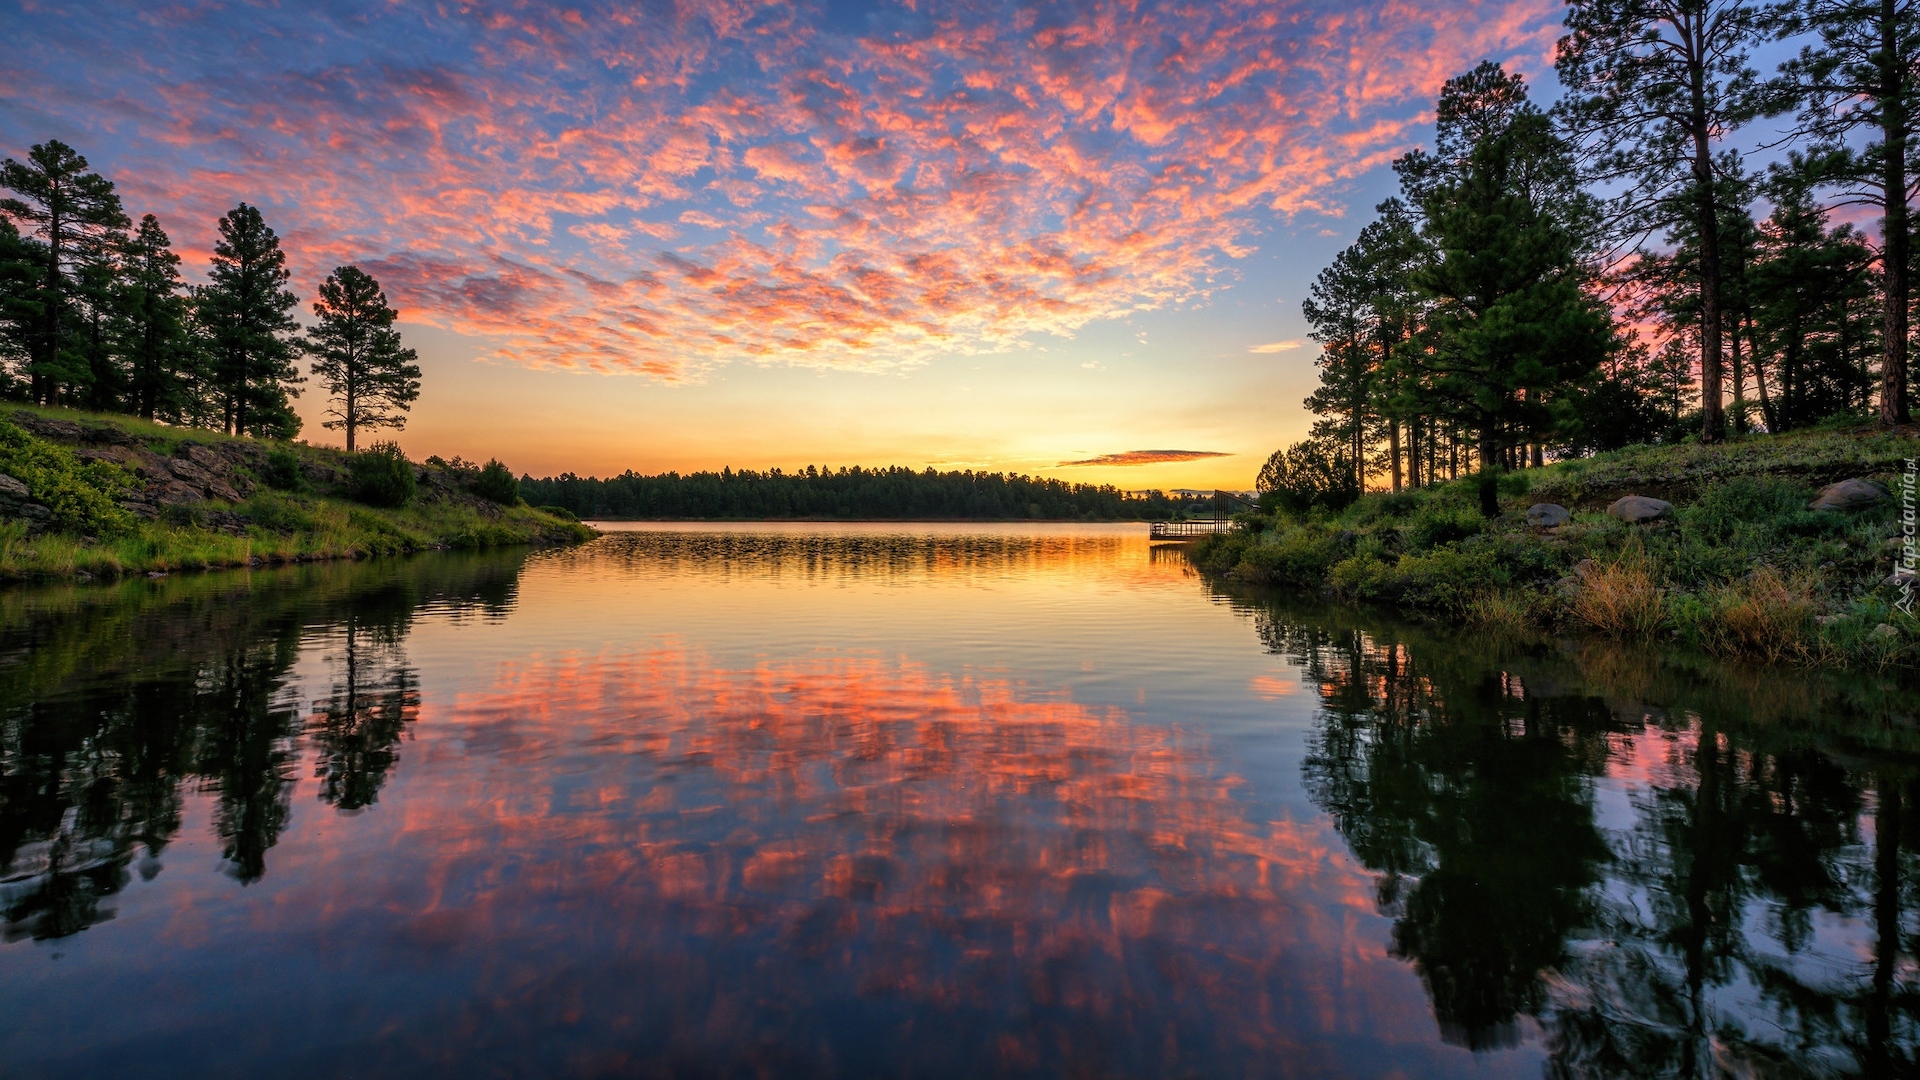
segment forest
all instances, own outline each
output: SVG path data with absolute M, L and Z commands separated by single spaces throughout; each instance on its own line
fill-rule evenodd
M 1322 350 L 1319 387 L 1305 403 L 1318 418 L 1308 439 L 1273 454 L 1258 486 L 1296 505 L 1345 505 L 1370 487 L 1395 490 L 1621 448 L 1874 421 L 1887 426 L 1910 423 L 1907 366 L 1912 320 L 1913 202 L 1920 165 L 1920 17 L 1911 1 L 1806 0 L 1773 5 L 1599 0 L 1569 4 L 1555 67 L 1564 92 L 1549 109 L 1535 103 L 1523 78 L 1489 61 L 1447 82 L 1437 100 L 1434 144 L 1393 161 L 1400 189 L 1318 277 L 1302 307 Z
M 1111 486 L 1073 484 L 1055 479 L 973 471 L 917 471 L 904 467 L 822 469 L 812 465 L 794 472 L 773 469 L 643 475 L 631 471 L 604 479 L 579 477 L 569 473 L 548 479 L 521 478 L 521 496 L 532 504 L 562 508 L 584 519 L 658 519 L 1131 520 L 1163 518 L 1201 507 L 1160 493 L 1130 493 Z
M 92 170 L 86 158 L 57 139 L 32 146 L 25 159 L 0 161 L 0 254 L 0 397 L 277 440 L 291 440 L 302 425 L 291 403 L 309 380 L 296 363 L 303 355 L 327 402 L 325 428 L 343 431 L 349 452 L 357 449 L 361 433 L 402 428 L 420 387 L 421 369 L 393 326 L 397 316 L 375 279 L 356 266 L 340 266 L 319 286 L 311 327 L 304 330 L 293 314 L 299 305 L 279 238 L 257 207 L 242 202 L 221 217 L 205 285 L 187 286 L 167 231 L 151 212 L 133 222 L 112 181 Z

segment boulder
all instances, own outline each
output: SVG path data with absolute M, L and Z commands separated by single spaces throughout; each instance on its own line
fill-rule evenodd
M 1641 523 L 1667 517 L 1673 509 L 1672 504 L 1662 500 L 1636 495 L 1628 495 L 1617 500 L 1609 506 L 1606 512 L 1611 517 L 1627 523 Z
M 13 414 L 12 419 L 21 427 L 38 436 L 68 441 L 79 441 L 83 434 L 81 426 L 76 422 L 49 419 L 21 409 Z
M 216 480 L 212 474 L 189 460 L 176 458 L 167 462 L 168 469 L 175 478 L 193 486 L 203 488 Z
M 11 501 L 26 500 L 30 494 L 28 487 L 21 481 L 9 475 L 0 473 L 0 499 Z
M 209 498 L 216 499 L 232 503 L 241 501 L 241 496 L 229 485 L 216 477 L 206 485 L 204 490 Z
M 1874 481 L 1858 478 L 1852 478 L 1828 485 L 1820 489 L 1815 498 L 1809 505 L 1809 509 L 1823 511 L 1837 511 L 1858 509 L 1872 505 L 1891 496 L 1889 489 Z
M 1570 519 L 1570 512 L 1563 506 L 1551 503 L 1544 503 L 1531 506 L 1526 513 L 1527 524 L 1534 527 L 1550 528 L 1565 525 Z
M 218 472 L 226 470 L 230 463 L 220 454 L 209 447 L 195 444 L 183 444 L 176 452 L 176 457 L 186 457 L 198 465 L 210 471 Z
M 1889 623 L 1881 623 L 1876 626 L 1869 636 L 1871 639 L 1882 642 L 1895 642 L 1901 637 L 1899 629 Z

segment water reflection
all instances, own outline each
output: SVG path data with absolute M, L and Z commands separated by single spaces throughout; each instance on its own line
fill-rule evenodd
M 795 531 L 630 533 L 578 551 L 335 566 L 0 595 L 0 897 L 9 952 L 0 952 L 1 1068 L 48 1075 L 100 1072 L 434 1075 L 449 1071 L 608 1074 L 1244 1075 L 1895 1076 L 1916 1070 L 1920 738 L 1908 689 L 1873 679 L 1784 678 L 1596 648 L 1511 649 L 1251 593 L 1208 593 L 1183 565 L 1117 534 Z M 961 596 L 983 646 L 941 653 Z
M 397 744 L 418 703 L 402 648 L 414 612 L 425 604 L 471 605 L 500 614 L 518 569 L 497 559 L 449 559 L 424 575 L 418 565 L 345 565 L 128 584 L 112 590 L 65 589 L 10 593 L 0 614 L 0 778 L 0 908 L 7 940 L 63 938 L 113 916 L 108 900 L 129 882 L 131 865 L 148 881 L 161 871 L 161 854 L 181 828 L 184 794 L 209 793 L 226 872 L 244 884 L 259 880 L 288 820 L 299 738 L 312 736 L 324 800 L 346 811 L 371 804 L 395 764 Z M 290 676 L 312 621 L 336 627 L 325 643 L 341 649 L 329 696 L 304 717 Z
M 1916 800 L 1920 795 L 1911 697 L 1903 687 L 1863 680 L 1823 687 L 1818 680 L 1751 671 L 1692 671 L 1668 659 L 1588 648 L 1520 656 L 1297 610 L 1271 600 L 1255 607 L 1257 629 L 1270 648 L 1296 661 L 1320 688 L 1321 720 L 1303 769 L 1309 791 L 1377 881 L 1378 909 L 1394 917 L 1393 950 L 1420 971 L 1445 1038 L 1475 1048 L 1514 1042 L 1526 1020 L 1543 1028 L 1554 1076 L 1720 1076 L 1810 1072 L 1878 1076 L 1911 1075 L 1920 1039 L 1916 970 Z

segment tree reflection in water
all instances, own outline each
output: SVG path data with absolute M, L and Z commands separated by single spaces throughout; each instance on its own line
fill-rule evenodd
M 1920 795 L 1912 721 L 1885 723 L 1906 705 L 1832 693 L 1808 711 L 1806 680 L 1735 671 L 1690 672 L 1672 662 L 1593 651 L 1490 656 L 1486 648 L 1287 611 L 1270 603 L 1253 611 L 1268 647 L 1298 663 L 1323 699 L 1316 737 L 1304 768 L 1308 790 L 1378 881 L 1378 908 L 1395 918 L 1392 948 L 1421 974 L 1445 1039 L 1476 1049 L 1512 1043 L 1529 1024 L 1542 1028 L 1554 1077 L 1836 1074 L 1913 1075 L 1920 1038 L 1920 986 L 1916 986 L 1915 804 Z
M 436 560 L 431 568 L 349 564 L 257 574 L 133 582 L 112 590 L 56 590 L 9 595 L 0 609 L 0 652 L 13 662 L 0 668 L 0 911 L 7 940 L 61 938 L 113 916 L 109 900 L 137 872 L 149 880 L 160 871 L 163 850 L 182 825 L 183 791 L 209 792 L 227 871 L 243 884 L 258 880 L 291 814 L 289 800 L 303 735 L 312 742 L 322 800 L 346 812 L 370 806 L 396 763 L 398 745 L 418 706 L 417 681 L 401 649 L 415 612 L 426 605 L 501 615 L 511 606 L 518 562 L 497 558 Z M 329 693 L 303 721 L 290 671 L 315 626 L 332 628 L 338 650 Z

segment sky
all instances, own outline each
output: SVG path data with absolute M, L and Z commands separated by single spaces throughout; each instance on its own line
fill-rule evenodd
M 1062 3 L 933 2 L 349 3 L 0 1 L 0 154 L 16 157 L 50 137 L 71 143 L 118 186 L 130 214 L 156 213 L 195 279 L 202 277 L 220 215 L 242 200 L 258 206 L 281 237 L 304 309 L 331 268 L 355 263 L 381 281 L 425 370 L 422 396 L 398 440 L 412 456 L 496 457 L 530 474 L 895 464 L 1034 473 L 1130 488 L 1248 488 L 1269 452 L 1305 435 L 1317 354 L 1299 310 L 1308 285 L 1393 189 L 1389 160 L 1431 140 L 1432 101 L 1443 81 L 1490 57 L 1524 73 L 1547 98 L 1561 6 L 1553 0 L 1213 0 Z M 312 387 L 298 401 L 309 442 L 338 444 Z

